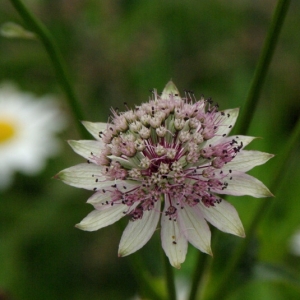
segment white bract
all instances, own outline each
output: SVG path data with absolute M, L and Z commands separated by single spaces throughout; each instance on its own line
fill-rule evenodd
M 10 84 L 3 84 L 0 88 L 0 189 L 7 187 L 12 183 L 13 175 L 17 170 L 28 175 L 36 174 L 44 168 L 47 158 L 58 153 L 59 143 L 54 134 L 64 128 L 65 122 L 59 109 L 53 98 L 48 96 L 43 98 L 38 99 L 31 94 L 18 91 L 14 85 Z
M 272 195 L 265 185 L 245 172 L 269 160 L 273 155 L 256 151 L 248 151 L 243 148 L 255 138 L 246 136 L 227 137 L 238 117 L 238 108 L 221 111 L 208 99 L 196 100 L 192 93 L 186 93 L 186 98 L 181 98 L 174 83 L 169 81 L 160 97 L 154 90 L 152 100 L 122 114 L 113 110 L 111 120 L 109 124 L 84 122 L 84 125 L 97 141 L 82 140 L 69 142 L 74 151 L 88 160 L 88 162 L 66 169 L 57 174 L 57 178 L 70 185 L 95 191 L 88 201 L 95 209 L 76 226 L 81 229 L 91 231 L 110 225 L 126 215 L 130 218 L 129 223 L 122 236 L 119 247 L 119 256 L 126 256 L 138 250 L 146 244 L 158 226 L 160 220 L 162 246 L 172 265 L 178 269 L 185 258 L 189 242 L 204 253 L 212 254 L 210 243 L 211 233 L 207 221 L 220 230 L 242 237 L 246 235 L 237 212 L 232 205 L 218 196 L 219 194 L 242 195 L 250 195 L 256 197 L 268 197 Z

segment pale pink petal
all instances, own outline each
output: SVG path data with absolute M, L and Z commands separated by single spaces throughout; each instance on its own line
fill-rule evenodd
M 165 202 L 165 205 L 163 213 L 161 217 L 161 232 L 162 246 L 168 258 L 169 258 L 170 264 L 176 268 L 180 269 L 181 263 L 183 263 L 185 259 L 187 251 L 188 244 L 184 234 L 181 231 L 179 227 L 178 222 L 173 219 L 169 219 L 170 217 L 165 215 L 166 210 L 169 208 L 168 202 Z
M 220 230 L 224 232 L 233 234 L 241 237 L 245 237 L 245 234 L 243 226 L 236 210 L 231 204 L 224 200 L 223 199 L 220 203 L 216 203 L 215 206 L 207 207 L 200 201 L 199 207 L 200 207 L 205 219 L 214 226 Z
M 93 190 L 98 187 L 98 183 L 96 181 L 98 178 L 98 181 L 105 180 L 105 178 L 102 173 L 102 167 L 98 166 L 99 165 L 85 163 L 81 164 L 62 170 L 54 177 L 61 180 L 67 184 L 73 186 L 90 190 Z
M 215 193 L 222 194 L 226 194 L 238 196 L 247 195 L 252 196 L 257 198 L 264 197 L 269 197 L 274 196 L 265 185 L 260 181 L 252 176 L 249 175 L 242 172 L 237 172 L 233 171 L 227 175 L 224 179 L 219 180 L 228 184 L 226 188 L 222 189 L 218 189 L 212 188 L 211 191 Z
M 102 132 L 106 130 L 107 128 L 107 123 L 97 122 L 82 121 L 82 123 L 84 126 L 95 139 L 100 140 L 102 139 L 99 136 L 100 132 Z
M 218 129 L 215 136 L 211 138 L 211 139 L 206 142 L 209 144 L 213 144 L 229 134 L 235 124 L 236 121 L 239 113 L 239 108 L 234 108 L 236 109 L 230 109 L 222 111 L 219 112 L 218 115 L 221 115 L 221 113 L 225 113 L 224 117 L 222 116 L 222 121 L 218 127 Z
M 205 220 L 201 211 L 198 206 L 191 207 L 187 205 L 183 207 L 185 208 L 179 210 L 178 215 L 178 223 L 179 221 L 181 231 L 183 232 L 186 238 L 193 246 L 197 248 L 201 251 L 208 254 L 212 255 L 211 247 L 210 246 L 211 234 L 210 229 Z
M 242 172 L 246 172 L 250 170 L 256 166 L 261 165 L 265 163 L 271 158 L 275 155 L 273 155 L 268 153 L 257 151 L 253 151 L 243 150 L 236 155 L 232 161 L 226 164 L 222 168 L 223 171 L 233 170 Z
M 125 192 L 138 186 L 139 186 L 139 182 L 131 180 L 107 180 L 106 176 L 102 174 L 102 167 L 94 164 L 84 163 L 62 170 L 54 177 L 61 180 L 67 184 L 77 187 L 95 191 L 109 189 L 116 189 L 116 188 L 122 192 Z
M 83 157 L 88 160 L 94 157 L 92 156 L 94 155 L 99 156 L 101 152 L 103 145 L 102 141 L 84 140 L 74 141 L 76 140 L 72 140 L 68 141 L 69 144 L 75 152 Z
M 153 209 L 149 211 L 144 211 L 142 219 L 139 219 L 134 221 L 130 221 L 123 233 L 119 246 L 119 256 L 126 256 L 138 250 L 144 246 L 149 240 L 153 234 L 156 229 L 157 225 L 160 215 L 160 208 L 161 202 L 157 201 Z
M 83 219 L 80 223 L 75 226 L 78 228 L 87 231 L 94 231 L 102 228 L 112 224 L 114 223 L 124 216 L 124 212 L 129 208 L 125 205 L 121 204 L 117 204 L 115 205 L 111 206 L 106 206 L 106 209 L 102 210 L 95 210 L 93 211 Z
M 101 190 L 92 195 L 86 202 L 94 206 L 95 209 L 100 210 L 102 209 L 100 208 L 105 208 L 107 204 L 111 202 L 111 193 L 109 192 L 102 193 L 104 192 Z
M 135 160 L 131 159 L 130 158 L 126 159 L 112 155 L 108 156 L 107 157 L 113 161 L 119 162 L 125 169 L 129 169 L 136 168 L 140 169 L 140 165 L 139 167 L 140 162 L 139 160 Z
M 231 136 L 223 137 L 212 142 L 210 141 L 212 140 L 208 140 L 207 143 L 213 146 L 217 145 L 215 144 L 220 144 L 229 143 L 233 141 L 233 140 L 235 141 L 237 146 L 242 146 L 241 149 L 242 149 L 252 142 L 253 140 L 257 139 L 257 137 L 238 135 L 233 135 L 235 136 Z

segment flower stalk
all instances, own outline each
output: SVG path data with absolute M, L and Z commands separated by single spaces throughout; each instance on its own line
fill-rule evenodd
M 279 35 L 281 31 L 284 20 L 290 4 L 290 0 L 279 0 L 276 5 L 266 37 L 258 62 L 250 87 L 246 101 L 242 111 L 243 111 L 240 121 L 235 128 L 235 132 L 242 134 L 246 134 L 253 118 L 258 102 L 260 98 L 260 94 L 274 53 L 277 43 Z
M 167 298 L 168 300 L 172 300 L 177 299 L 176 296 L 175 282 L 174 277 L 174 273 L 169 261 L 168 257 L 163 253 L 162 252 L 163 257 L 165 273 L 165 277 L 167 290 Z
M 87 137 L 86 132 L 83 127 L 78 121 L 80 120 L 84 120 L 83 114 L 71 83 L 69 79 L 69 75 L 63 58 L 59 49 L 56 43 L 48 29 L 32 14 L 20 0 L 9 0 L 26 23 L 31 29 L 37 35 L 44 46 L 46 51 L 48 54 L 54 68 L 58 82 L 65 93 L 67 99 L 72 112 L 76 121 L 75 122 L 82 137 Z
M 260 94 L 277 42 L 290 2 L 290 0 L 279 0 L 276 6 L 261 54 L 253 78 L 241 119 L 241 121 L 237 127 L 237 131 L 246 134 L 248 130 L 258 102 Z M 207 299 L 223 299 L 227 293 L 226 284 L 230 279 L 246 251 L 248 246 L 254 235 L 263 215 L 265 215 L 267 209 L 274 203 L 267 198 L 262 200 L 262 201 L 253 217 L 253 218 L 247 231 L 247 238 L 239 244 L 240 245 L 232 256 L 225 270 L 220 283 L 214 291 L 216 292 Z M 281 176 L 285 172 L 286 163 L 293 149 L 300 137 L 300 118 L 290 138 L 286 144 L 280 159 L 277 160 L 276 172 L 271 185 L 271 189 L 274 193 L 277 190 Z

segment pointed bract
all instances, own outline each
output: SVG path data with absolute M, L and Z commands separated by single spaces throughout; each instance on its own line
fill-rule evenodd
M 151 237 L 156 229 L 159 220 L 160 214 L 160 203 L 156 202 L 153 210 L 147 211 L 143 213 L 143 218 L 135 221 L 134 222 L 130 221 L 125 230 L 122 236 L 119 246 L 119 256 L 126 256 L 138 250 L 144 246 L 148 241 Z
M 210 207 L 206 207 L 204 204 L 200 204 L 203 215 L 206 220 L 214 226 L 220 230 L 224 232 L 233 234 L 241 237 L 245 237 L 244 229 L 237 212 L 235 208 L 231 204 L 224 200 L 221 201 L 221 202 Z
M 181 265 L 184 261 L 186 256 L 188 244 L 184 234 L 179 226 L 178 222 L 174 219 L 169 217 L 166 213 L 170 206 L 165 201 L 165 208 L 161 217 L 161 234 L 162 246 L 172 266 L 180 270 Z
M 170 80 L 165 87 L 162 93 L 161 98 L 164 99 L 168 99 L 173 96 L 179 96 L 179 92 L 177 88 L 173 82 L 174 81 Z
M 102 131 L 103 133 L 107 128 L 107 123 L 98 122 L 96 123 L 94 122 L 82 121 L 82 123 L 84 126 L 88 131 L 96 140 L 101 140 L 100 136 Z
M 88 160 L 93 159 L 93 156 L 99 156 L 101 152 L 101 147 L 102 149 L 103 145 L 102 141 L 84 140 L 77 141 L 71 140 L 67 142 L 69 143 L 69 144 L 76 153 Z
M 273 195 L 269 190 L 262 182 L 251 176 L 242 172 L 234 171 L 229 173 L 231 177 L 224 179 L 220 178 L 220 182 L 226 182 L 226 188 L 223 189 L 213 188 L 210 191 L 221 194 L 225 194 L 239 196 L 247 195 L 258 198 L 265 197 L 272 197 Z
M 197 248 L 201 251 L 210 255 L 212 255 L 212 251 L 210 246 L 211 234 L 209 227 L 206 222 L 200 209 L 196 206 L 191 207 L 186 206 L 178 212 L 178 220 L 181 229 L 186 238 L 193 246 Z
M 119 205 L 115 205 L 107 207 L 103 210 L 95 210 L 93 211 L 83 219 L 80 223 L 75 226 L 78 228 L 87 231 L 94 231 L 102 228 L 112 224 L 114 223 L 124 216 L 124 211 L 125 213 L 127 209 L 126 205 L 121 204 Z
M 245 150 L 241 152 L 240 152 L 233 160 L 225 165 L 222 169 L 223 171 L 228 170 L 233 170 L 241 172 L 246 172 L 259 165 L 261 165 L 265 163 L 275 155 L 258 151 L 249 151 Z

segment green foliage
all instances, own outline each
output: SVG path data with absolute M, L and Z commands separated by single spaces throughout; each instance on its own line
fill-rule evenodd
M 165 83 L 172 78 L 182 93 L 184 89 L 193 89 L 197 98 L 202 94 L 219 103 L 221 109 L 239 107 L 243 110 L 245 100 L 268 26 L 275 1 L 156 1 L 95 1 L 44 1 L 27 1 L 30 8 L 52 33 L 56 39 L 69 68 L 74 86 L 85 115 L 89 121 L 107 121 L 110 107 L 122 108 L 125 101 L 130 107 L 148 99 L 148 89 L 156 88 L 161 91 Z M 90 193 L 78 190 L 51 179 L 59 170 L 83 161 L 65 145 L 60 156 L 49 161 L 43 173 L 34 177 L 26 177 L 18 173 L 11 188 L 0 193 L 0 293 L 11 295 L 13 299 L 131 299 L 138 293 L 136 271 L 129 267 L 129 259 L 116 257 L 121 232 L 115 226 L 91 233 L 82 232 L 73 227 L 90 211 L 90 207 L 84 204 Z M 283 174 L 279 189 L 271 209 L 267 211 L 256 235 L 228 288 L 232 292 L 227 299 L 274 299 L 299 299 L 300 258 L 289 254 L 289 238 L 300 226 L 298 196 L 300 192 L 299 146 L 288 163 L 288 172 Z M 249 147 L 278 155 L 264 167 L 257 167 L 251 173 L 268 185 L 272 181 L 276 160 L 281 160 L 280 153 L 296 122 L 300 112 L 299 95 L 300 62 L 299 57 L 299 2 L 294 1 L 287 17 L 261 96 L 258 108 L 249 130 L 249 135 L 263 137 Z M 39 95 L 51 93 L 58 94 L 67 113 L 69 109 L 44 49 L 37 40 L 7 39 L 0 37 L 0 81 L 15 81 L 23 88 Z M 220 272 L 232 254 L 235 246 L 240 242 L 237 238 L 219 233 L 213 247 L 215 263 L 207 278 L 214 276 L 219 281 Z M 157 285 L 157 292 L 161 294 L 162 261 L 159 248 L 159 233 L 141 252 Z M 236 207 L 246 228 L 261 200 L 248 197 L 229 198 Z M 18 16 L 8 1 L 1 3 L 0 24 L 15 22 L 30 31 Z M 181 271 L 176 271 L 177 277 L 189 278 L 196 263 L 196 253 L 191 251 Z M 61 140 L 80 138 L 75 125 L 71 123 L 66 132 L 62 133 Z

